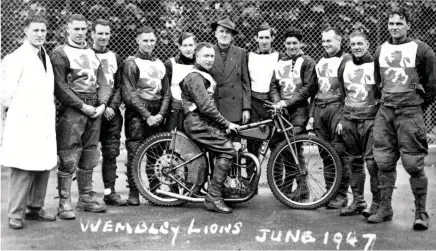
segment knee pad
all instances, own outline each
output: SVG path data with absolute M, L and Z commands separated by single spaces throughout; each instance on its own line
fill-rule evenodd
M 75 171 L 78 165 L 81 152 L 81 150 L 66 150 L 64 151 L 59 151 L 58 154 L 60 162 L 60 164 L 58 168 L 58 170 L 64 173 L 73 174 Z
M 115 158 L 119 156 L 120 153 L 119 144 L 118 147 L 114 145 L 112 145 L 108 146 L 102 147 L 101 152 L 102 150 L 102 156 L 105 158 Z
M 406 153 L 401 156 L 402 163 L 406 171 L 411 175 L 417 175 L 424 170 L 424 154 L 420 153 Z
M 83 170 L 91 170 L 98 165 L 99 158 L 100 154 L 98 150 L 96 149 L 90 149 L 86 150 L 83 150 L 82 153 L 79 163 L 79 168 Z

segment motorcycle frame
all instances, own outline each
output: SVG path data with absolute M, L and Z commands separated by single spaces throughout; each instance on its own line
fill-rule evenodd
M 272 130 L 267 140 L 263 140 L 264 150 L 259 149 L 259 153 L 257 157 L 252 153 L 246 152 L 242 154 L 250 156 L 254 161 L 257 168 L 256 169 L 255 182 L 253 183 L 252 192 L 244 198 L 224 198 L 224 201 L 228 202 L 239 203 L 245 202 L 251 199 L 255 194 L 255 189 L 258 185 L 261 173 L 261 165 L 267 152 L 270 140 L 273 138 L 276 133 L 284 132 L 285 137 L 294 159 L 297 165 L 301 167 L 297 154 L 297 149 L 293 149 L 291 146 L 291 140 L 286 131 L 293 129 L 293 125 L 282 116 L 282 109 L 275 109 L 271 111 L 272 113 L 272 118 L 257 122 L 255 122 L 238 127 L 238 132 L 266 125 L 270 127 Z M 210 183 L 210 176 L 212 172 L 212 160 L 208 150 L 203 150 L 202 152 L 176 166 L 171 163 L 171 166 L 168 172 L 168 176 L 178 184 L 189 192 L 189 195 L 192 195 L 196 197 L 191 197 L 170 192 L 159 189 L 156 190 L 156 193 L 191 202 L 199 203 L 204 202 L 205 198 L 197 195 L 182 182 L 181 182 L 171 175 L 171 171 L 175 170 L 184 166 L 204 156 L 206 157 L 208 168 L 207 178 Z M 177 128 L 172 131 L 172 140 L 169 149 L 173 155 L 175 148 L 175 142 L 177 135 Z M 285 128 L 285 121 L 290 126 Z M 305 172 L 300 167 L 300 173 Z

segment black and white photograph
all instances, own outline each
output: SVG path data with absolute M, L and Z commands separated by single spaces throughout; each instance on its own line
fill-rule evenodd
M 3 0 L 1 4 L 0 146 L 1 186 L 0 249 L 6 250 L 435 250 L 436 244 L 436 0 Z

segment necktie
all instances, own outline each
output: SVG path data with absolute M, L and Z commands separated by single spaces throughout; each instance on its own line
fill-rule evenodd
M 47 70 L 46 68 L 45 55 L 44 51 L 41 49 L 40 49 L 38 53 L 38 56 L 39 58 L 42 62 L 44 66 L 44 69 Z

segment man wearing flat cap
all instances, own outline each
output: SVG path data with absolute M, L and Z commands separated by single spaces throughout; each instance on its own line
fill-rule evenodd
M 230 44 L 238 32 L 235 28 L 235 23 L 230 17 L 226 16 L 211 24 L 218 42 L 214 45 L 215 55 L 214 64 L 210 71 L 211 75 L 217 83 L 217 88 L 214 95 L 216 104 L 221 114 L 228 120 L 234 123 L 246 123 L 250 120 L 251 98 L 251 91 L 249 79 L 248 70 L 246 59 L 246 50 Z

